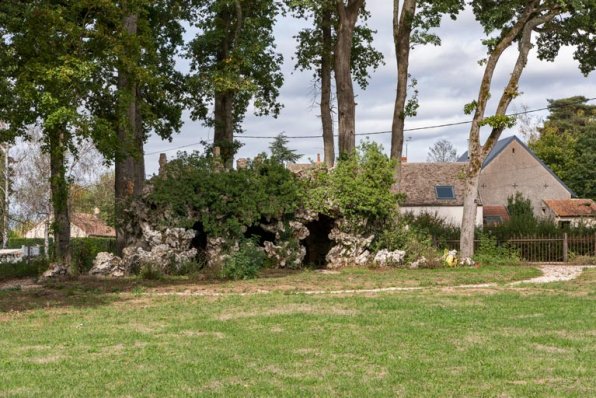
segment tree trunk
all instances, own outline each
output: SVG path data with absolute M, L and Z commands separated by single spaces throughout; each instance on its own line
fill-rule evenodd
M 529 52 L 532 47 L 531 39 L 532 31 L 538 26 L 550 21 L 562 11 L 558 8 L 547 14 L 531 18 L 536 11 L 539 1 L 533 0 L 527 6 L 517 22 L 500 41 L 488 58 L 478 97 L 476 110 L 470 131 L 469 148 L 469 164 L 466 173 L 466 188 L 464 198 L 464 215 L 462 222 L 460 240 L 460 257 L 469 259 L 474 253 L 473 239 L 474 229 L 474 221 L 471 216 L 475 212 L 476 206 L 474 201 L 477 197 L 477 188 L 483 162 L 494 147 L 505 127 L 501 125 L 495 125 L 484 145 L 480 145 L 480 122 L 483 121 L 487 102 L 490 97 L 490 91 L 493 74 L 501 55 L 521 33 L 521 38 L 518 49 L 518 57 L 513 69 L 507 86 L 502 94 L 495 114 L 502 116 L 506 114 L 509 104 L 518 94 L 518 86 L 519 80 L 526 65 Z M 476 190 L 472 191 L 473 186 Z
M 127 152 L 121 158 L 116 160 L 115 165 L 115 202 L 116 220 L 123 220 L 123 210 L 124 202 L 131 196 L 142 191 L 142 187 L 136 186 L 140 180 L 138 168 L 139 159 L 135 160 L 135 156 L 142 156 L 142 140 L 140 141 L 141 151 L 139 154 Z M 137 106 L 137 88 L 128 70 L 124 66 L 118 73 L 118 89 L 129 96 L 126 114 L 126 124 L 118 127 L 118 138 L 124 148 L 137 148 L 139 145 L 138 135 L 140 126 L 136 126 L 139 118 Z M 137 32 L 138 16 L 133 13 L 128 13 L 126 5 L 123 5 L 123 26 L 128 35 L 135 36 Z M 130 238 L 122 223 L 118 223 L 116 227 L 116 251 L 117 255 L 122 256 L 123 249 L 129 244 Z M 145 162 L 141 157 L 140 161 Z
M 233 168 L 234 154 L 233 146 L 234 136 L 233 109 L 233 93 L 229 91 L 216 91 L 214 97 L 214 147 L 219 147 L 221 159 L 226 169 L 230 170 Z M 242 9 L 239 2 L 236 3 L 237 25 L 233 32 L 231 28 L 232 22 L 231 16 L 229 12 L 225 10 L 220 12 L 219 17 L 223 24 L 226 35 L 223 39 L 219 50 L 216 55 L 217 63 L 223 63 L 229 58 L 232 38 L 238 39 L 241 32 L 242 22 Z
M 214 114 L 214 147 L 219 147 L 221 158 L 226 169 L 231 170 L 233 167 L 234 153 L 233 146 L 234 134 L 233 111 L 233 97 L 231 93 L 227 92 L 215 93 Z
M 344 0 L 337 0 L 337 7 L 339 23 L 337 34 L 337 41 L 334 54 L 334 64 L 337 95 L 338 111 L 338 121 L 339 149 L 340 155 L 349 154 L 354 151 L 356 142 L 355 137 L 355 102 L 353 84 L 351 74 L 351 54 L 353 37 L 355 25 L 357 21 L 360 9 L 364 3 L 364 0 L 348 0 L 348 5 L 344 5 Z
M 416 10 L 416 0 L 404 0 L 403 7 L 400 17 L 399 12 L 399 0 L 394 0 L 393 31 L 397 65 L 397 75 L 398 77 L 396 98 L 393 117 L 392 130 L 391 151 L 390 156 L 398 160 L 397 181 L 398 188 L 401 180 L 401 164 L 404 140 L 405 108 L 407 96 L 408 74 L 410 46 L 410 40 L 412 29 L 412 23 Z
M 69 272 L 72 273 L 71 264 L 70 239 L 70 225 L 68 199 L 69 191 L 69 186 L 66 177 L 66 172 L 65 159 L 66 149 L 64 145 L 64 132 L 62 128 L 55 128 L 47 133 L 49 138 L 50 148 L 50 169 L 51 191 L 51 199 L 54 216 L 53 226 L 54 234 L 55 259 L 59 263 L 69 267 Z
M 4 184 L 3 191 L 4 195 L 3 202 L 3 226 L 2 237 L 3 239 L 2 246 L 3 250 L 8 248 L 9 238 L 9 220 L 10 198 L 10 190 L 9 192 L 10 185 L 9 152 L 9 146 L 7 143 L 3 149 L 4 161 L 4 173 L 3 179 Z
M 44 256 L 48 261 L 50 258 L 50 247 L 49 242 L 50 228 L 50 224 L 49 211 L 44 222 L 45 226 L 44 235 Z
M 322 17 L 322 29 L 323 51 L 321 62 L 321 100 L 320 107 L 323 132 L 324 150 L 324 160 L 328 168 L 334 167 L 335 151 L 335 146 L 333 132 L 333 124 L 331 112 L 331 72 L 332 42 L 331 19 L 331 11 L 325 10 Z
M 460 251 L 460 257 L 464 259 L 469 258 L 473 255 L 474 251 L 475 228 L 476 224 L 477 202 L 479 179 L 480 175 L 480 170 L 473 176 L 468 176 L 465 181 L 464 204 L 461 232 Z

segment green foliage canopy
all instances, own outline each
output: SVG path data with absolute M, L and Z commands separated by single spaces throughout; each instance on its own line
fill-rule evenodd
M 170 207 L 175 219 L 179 225 L 190 227 L 197 221 L 201 222 L 206 233 L 212 236 L 233 237 L 241 237 L 244 227 L 258 224 L 262 218 L 281 220 L 285 218 L 291 218 L 296 209 L 300 206 L 303 191 L 301 181 L 282 165 L 275 161 L 265 158 L 249 163 L 247 168 L 234 171 L 218 171 L 217 166 L 211 159 L 196 152 L 190 154 L 179 153 L 178 158 L 168 163 L 165 173 L 166 177 L 153 179 L 154 190 L 146 200 L 161 209 Z
M 191 22 L 200 31 L 186 48 L 186 56 L 191 62 L 191 74 L 188 78 L 188 104 L 191 108 L 192 119 L 203 121 L 206 126 L 213 126 L 215 122 L 211 112 L 215 96 L 219 93 L 226 93 L 233 96 L 233 123 L 235 132 L 242 132 L 241 123 L 252 99 L 257 115 L 278 115 L 283 106 L 276 101 L 284 79 L 280 69 L 283 57 L 275 51 L 273 28 L 276 17 L 280 10 L 276 0 L 255 0 L 248 2 L 239 2 L 228 0 L 207 1 L 197 0 L 193 2 Z
M 398 201 L 398 195 L 391 190 L 395 182 L 395 169 L 398 161 L 390 158 L 382 152 L 382 146 L 367 140 L 361 142 L 356 151 L 348 156 L 341 157 L 333 170 L 315 169 L 309 180 L 308 193 L 305 198 L 306 208 L 331 216 L 343 215 L 350 224 L 355 227 L 368 221 L 372 222 L 394 217 Z

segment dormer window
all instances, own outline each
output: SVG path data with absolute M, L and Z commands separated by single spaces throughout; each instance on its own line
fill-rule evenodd
M 454 186 L 435 186 L 436 198 L 440 200 L 454 200 L 455 198 Z

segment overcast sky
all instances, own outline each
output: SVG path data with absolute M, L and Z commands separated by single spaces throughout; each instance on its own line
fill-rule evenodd
M 406 120 L 406 129 L 410 129 L 471 120 L 463 111 L 463 106 L 476 98 L 483 70 L 476 61 L 486 57 L 486 51 L 480 42 L 484 37 L 483 32 L 470 11 L 466 10 L 455 22 L 445 17 L 442 27 L 436 31 L 442 39 L 442 47 L 418 46 L 411 52 L 410 73 L 418 82 L 420 108 L 417 117 Z M 286 80 L 280 91 L 279 101 L 285 106 L 278 118 L 268 117 L 258 118 L 248 113 L 243 126 L 246 135 L 274 137 L 283 131 L 287 136 L 322 135 L 318 107 L 311 109 L 312 100 L 311 87 L 312 74 L 294 71 L 293 55 L 297 44 L 293 37 L 305 23 L 288 18 L 280 18 L 275 29 L 278 50 L 284 57 L 283 72 Z M 368 0 L 368 6 L 372 15 L 368 26 L 377 31 L 374 46 L 385 55 L 386 64 L 374 72 L 369 86 L 364 92 L 355 87 L 357 96 L 356 123 L 357 134 L 390 131 L 394 105 L 397 75 L 392 32 L 392 2 L 385 0 Z M 520 81 L 520 91 L 524 93 L 515 100 L 509 108 L 510 113 L 524 105 L 531 109 L 545 108 L 548 100 L 580 95 L 592 98 L 596 90 L 596 73 L 584 78 L 573 59 L 573 49 L 564 48 L 554 63 L 539 61 L 534 50 Z M 194 144 L 213 137 L 213 131 L 190 119 L 186 112 L 181 133 L 174 136 L 172 142 L 162 141 L 157 137 L 151 137 L 145 147 L 147 174 L 157 173 L 159 152 L 166 152 L 169 159 L 177 154 L 174 148 Z M 468 124 L 453 127 L 429 129 L 407 132 L 405 137 L 412 137 L 407 147 L 409 162 L 425 162 L 430 147 L 437 139 L 444 138 L 454 143 L 460 154 L 467 150 Z M 493 80 L 493 99 L 489 105 L 489 112 L 493 111 L 501 91 L 505 86 L 518 53 L 511 48 L 501 59 Z M 301 160 L 316 159 L 317 153 L 323 154 L 323 137 L 312 139 L 290 140 L 289 147 L 306 156 Z M 242 138 L 241 134 L 236 138 L 245 144 L 237 157 L 252 157 L 261 152 L 268 151 L 270 140 Z M 380 142 L 388 152 L 390 145 L 390 134 L 370 135 L 371 140 Z M 199 144 L 183 149 L 188 151 L 203 149 Z M 504 132 L 503 137 L 515 134 L 517 130 L 513 128 Z M 188 31 L 187 40 L 191 39 L 194 32 Z M 533 114 L 543 118 L 547 112 Z M 182 60 L 179 67 L 186 69 L 186 64 Z

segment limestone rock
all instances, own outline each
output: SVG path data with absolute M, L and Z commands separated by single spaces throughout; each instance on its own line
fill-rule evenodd
M 373 264 L 374 264 L 380 267 L 390 266 L 394 266 L 400 264 L 403 260 L 407 252 L 398 250 L 394 251 L 388 251 L 390 250 L 383 249 L 376 254 L 373 260 Z
M 52 279 L 64 278 L 69 274 L 67 266 L 62 264 L 57 263 L 53 263 L 49 265 L 49 269 L 44 272 L 40 278 L 38 282 L 45 282 Z
M 295 235 L 298 240 L 303 240 L 307 238 L 310 234 L 310 232 L 303 223 L 295 221 L 290 221 L 289 223 L 290 227 L 294 230 Z
M 110 277 L 122 277 L 126 275 L 128 271 L 124 263 L 121 258 L 110 253 L 104 252 L 100 252 L 96 257 L 93 262 L 93 267 L 89 270 L 89 275 L 97 276 Z
M 328 236 L 330 240 L 335 241 L 335 246 L 331 248 L 326 258 L 328 268 L 338 268 L 355 265 L 360 266 L 368 264 L 371 260 L 371 255 L 368 249 L 375 235 L 365 237 L 353 235 L 346 232 L 344 227 L 341 222 L 336 222 L 336 224 Z
M 306 250 L 303 246 L 297 245 L 287 241 L 283 242 L 279 245 L 275 245 L 273 242 L 265 241 L 263 250 L 267 255 L 268 257 L 274 260 L 277 267 L 299 268 L 301 265 L 303 260 L 306 255 Z

